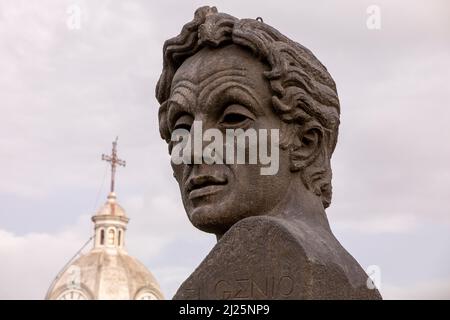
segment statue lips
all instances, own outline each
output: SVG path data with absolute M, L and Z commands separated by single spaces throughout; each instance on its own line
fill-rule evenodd
M 211 195 L 220 191 L 228 183 L 228 179 L 225 177 L 217 177 L 209 175 L 197 175 L 199 176 L 190 177 L 187 181 L 185 186 L 190 200 L 191 200 L 205 196 Z

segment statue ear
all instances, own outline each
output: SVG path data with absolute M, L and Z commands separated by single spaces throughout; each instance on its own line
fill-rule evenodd
M 323 131 L 320 125 L 316 123 L 310 123 L 312 124 L 300 125 L 292 143 L 290 148 L 291 168 L 292 171 L 297 171 L 312 164 L 316 159 L 323 149 Z

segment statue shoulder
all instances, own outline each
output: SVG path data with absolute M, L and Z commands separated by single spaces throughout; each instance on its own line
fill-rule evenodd
M 310 227 L 302 222 L 267 216 L 257 216 L 243 219 L 237 223 L 226 233 L 192 274 L 182 285 L 173 299 L 327 299 L 331 298 L 342 299 L 360 298 L 365 299 L 377 298 L 380 294 L 375 290 L 367 291 L 366 281 L 367 276 L 358 264 L 342 247 L 332 234 L 326 235 L 324 230 Z M 337 259 L 344 251 L 347 258 Z M 333 254 L 333 249 L 339 252 Z

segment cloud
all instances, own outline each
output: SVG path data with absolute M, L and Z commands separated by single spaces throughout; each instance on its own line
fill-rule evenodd
M 433 280 L 426 282 L 413 283 L 413 284 L 406 286 L 398 286 L 386 284 L 383 288 L 382 292 L 384 299 L 393 300 L 391 299 L 399 300 L 397 299 L 420 300 L 450 300 L 450 278 L 445 278 L 443 279 Z
M 87 229 L 83 230 L 82 226 L 86 224 L 84 220 L 88 217 L 83 217 L 78 224 L 69 229 L 60 232 L 55 234 L 41 233 L 30 233 L 22 236 L 0 229 L 0 261 L 2 262 L 0 268 L 0 297 L 3 299 L 43 299 L 53 279 L 65 264 L 71 257 L 89 238 L 90 234 Z
M 48 233 L 30 233 L 23 235 L 19 235 L 0 229 L 0 285 L 0 299 L 43 299 L 53 280 L 67 263 L 86 242 L 92 234 L 93 227 L 90 221 L 90 216 L 84 215 L 79 217 L 77 224 L 54 234 Z M 125 242 L 129 254 L 143 262 L 156 277 L 166 298 L 170 299 L 180 285 L 189 275 L 209 250 L 213 238 L 207 239 L 198 235 L 182 234 L 176 236 L 163 237 L 158 231 L 158 226 L 152 226 L 153 233 L 141 233 L 137 230 L 127 231 Z M 174 251 L 175 247 L 192 250 L 188 257 L 183 257 L 183 262 L 179 261 Z M 92 246 L 92 242 L 83 249 L 82 253 L 87 253 Z M 179 245 L 180 241 L 186 244 Z M 189 237 L 187 241 L 184 237 Z
M 387 215 L 382 216 L 370 217 L 363 219 L 336 219 L 336 221 L 333 225 L 333 228 L 339 229 L 343 231 L 349 231 L 367 234 L 377 234 L 392 233 L 394 234 L 411 233 L 415 231 L 419 225 L 419 219 L 413 215 L 391 213 L 388 217 Z
M 3 119 L 0 128 L 0 200 L 2 204 L 0 242 L 0 298 L 41 298 L 58 270 L 89 235 L 92 228 L 88 219 L 102 203 L 108 191 L 108 167 L 100 159 L 101 154 L 110 152 L 112 139 L 119 135 L 119 156 L 127 161 L 127 167 L 118 169 L 117 190 L 119 200 L 131 218 L 127 241 L 130 252 L 145 263 L 155 274 L 169 298 L 179 284 L 200 262 L 214 243 L 214 237 L 195 230 L 187 220 L 171 170 L 166 145 L 159 137 L 157 115 L 158 104 L 154 97 L 154 88 L 162 66 L 162 47 L 164 40 L 179 33 L 183 24 L 191 20 L 194 12 L 204 1 L 163 2 L 133 1 L 18 1 L 0 2 L 0 111 Z M 405 280 L 412 274 L 420 278 L 424 296 L 445 290 L 427 283 L 448 277 L 449 251 L 444 238 L 431 236 L 450 233 L 449 205 L 450 155 L 447 138 L 450 134 L 448 79 L 450 75 L 448 1 L 436 1 L 426 5 L 404 1 L 380 1 L 382 23 L 380 32 L 366 29 L 366 9 L 371 1 L 309 3 L 290 1 L 265 2 L 216 1 L 219 10 L 240 17 L 263 17 L 265 21 L 312 50 L 329 69 L 337 83 L 342 110 L 339 140 L 333 159 L 333 202 L 327 212 L 333 228 L 340 235 L 345 246 L 361 262 L 378 262 L 386 272 L 394 297 L 408 296 L 409 285 Z M 71 30 L 66 27 L 67 6 L 78 3 L 82 10 L 83 17 L 81 30 Z M 419 253 L 427 268 L 412 264 L 406 275 L 402 261 L 415 261 L 417 252 L 409 248 L 426 248 Z M 438 277 L 430 271 L 430 265 L 441 266 Z M 438 239 L 439 253 L 434 250 Z

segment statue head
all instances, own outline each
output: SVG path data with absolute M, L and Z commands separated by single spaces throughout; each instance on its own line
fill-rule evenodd
M 174 130 L 182 128 L 192 133 L 193 121 L 200 121 L 203 129 L 214 128 L 224 132 L 228 129 L 279 129 L 279 171 L 273 175 L 261 175 L 261 164 L 224 164 L 220 163 L 204 164 L 172 164 L 174 175 L 179 184 L 184 206 L 192 224 L 202 230 L 220 235 L 227 231 L 234 223 L 248 216 L 272 214 L 278 210 L 284 210 L 278 206 L 288 194 L 307 193 L 316 198 L 323 209 L 330 205 L 332 192 L 330 159 L 337 141 L 339 121 L 339 102 L 334 81 L 320 61 L 306 48 L 283 35 L 273 28 L 259 20 L 239 19 L 217 11 L 214 7 L 201 7 L 195 13 L 194 20 L 186 24 L 179 35 L 166 41 L 163 48 L 163 70 L 156 88 L 156 95 L 160 104 L 159 115 L 159 125 L 162 138 L 169 144 L 169 152 L 173 148 L 172 134 Z

